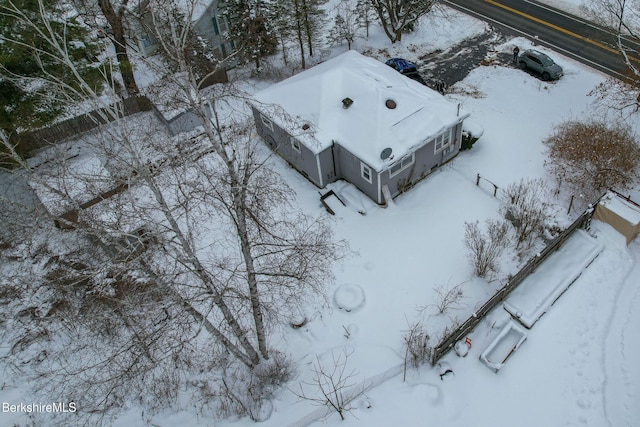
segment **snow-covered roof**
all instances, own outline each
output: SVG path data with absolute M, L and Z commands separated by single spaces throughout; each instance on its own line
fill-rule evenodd
M 614 212 L 619 216 L 634 225 L 640 224 L 640 208 L 627 201 L 611 192 L 607 192 L 607 194 L 601 199 L 599 204 Z
M 377 170 L 382 170 L 390 165 L 392 159 L 381 160 L 381 153 L 386 148 L 391 148 L 395 160 L 416 149 L 444 130 L 467 117 L 468 113 L 458 110 L 458 106 L 448 101 L 440 94 L 402 75 L 383 63 L 353 51 L 349 51 L 259 92 L 254 97 L 254 106 L 316 153 L 320 152 L 328 147 L 335 141 Z M 354 101 L 350 107 L 344 109 L 343 101 L 346 97 Z M 393 100 L 392 109 L 387 106 L 387 100 Z M 306 130 L 301 127 L 305 124 L 309 125 Z
M 41 165 L 29 184 L 43 204 L 52 215 L 61 215 L 81 204 L 88 202 L 102 193 L 111 189 L 114 185 L 109 172 L 104 168 L 100 159 L 90 155 L 86 155 L 67 160 L 64 166 L 57 165 L 49 168 Z

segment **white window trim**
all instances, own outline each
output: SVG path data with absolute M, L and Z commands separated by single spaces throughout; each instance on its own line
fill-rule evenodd
M 391 179 L 415 163 L 415 152 L 413 152 L 409 155 L 407 155 L 395 163 L 393 164 L 389 170 L 389 176 Z M 396 171 L 392 172 L 391 168 L 399 164 L 400 168 Z M 407 160 L 406 164 L 402 164 L 406 162 Z
M 261 113 L 260 118 L 261 116 L 261 121 L 264 126 L 268 128 L 272 131 L 274 130 L 273 126 L 273 122 L 269 119 L 263 115 Z
M 295 137 L 291 137 L 290 140 L 292 148 L 295 152 L 300 153 L 301 153 L 301 144 Z
M 372 173 L 373 171 L 371 167 L 362 162 L 361 163 L 361 177 L 366 181 L 369 183 L 372 183 Z M 368 179 L 365 175 L 365 171 L 369 171 L 367 173 L 369 177 Z
M 438 135 L 434 140 L 434 150 L 435 154 L 436 154 L 442 151 L 451 145 L 451 129 L 447 129 L 446 131 Z M 439 149 L 438 147 L 438 140 L 444 141 L 445 134 L 446 135 L 448 135 L 448 140 L 446 144 L 442 144 Z

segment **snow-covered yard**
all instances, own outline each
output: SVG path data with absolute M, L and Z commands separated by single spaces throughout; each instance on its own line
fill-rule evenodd
M 331 187 L 348 205 L 338 207 L 333 223 L 338 237 L 347 240 L 355 253 L 338 267 L 325 309 L 298 313 L 309 321 L 302 328 L 273 331 L 272 345 L 291 355 L 298 364 L 298 376 L 272 401 L 273 413 L 262 425 L 268 427 L 327 425 L 382 427 L 393 425 L 412 426 L 637 426 L 640 422 L 640 365 L 636 362 L 640 347 L 637 339 L 640 315 L 640 238 L 627 246 L 622 236 L 606 224 L 594 221 L 590 233 L 604 250 L 527 334 L 527 339 L 496 375 L 478 359 L 509 316 L 500 306 L 469 336 L 473 344 L 467 357 L 459 357 L 452 351 L 442 360 L 454 373 L 441 378 L 438 366 L 409 370 L 404 382 L 402 334 L 420 315 L 417 310 L 422 307 L 426 328 L 436 341 L 443 328 L 456 318 L 463 320 L 492 295 L 523 262 L 514 253 L 504 256 L 501 275 L 492 283 L 473 277 L 464 246 L 464 223 L 499 217 L 499 199 L 493 196 L 493 189 L 475 185 L 478 173 L 502 188 L 523 178 L 541 178 L 555 188 L 544 167 L 545 151 L 543 140 L 559 122 L 594 115 L 593 99 L 587 95 L 605 77 L 557 53 L 547 52 L 564 68 L 565 76 L 556 83 L 547 83 L 517 69 L 498 65 L 480 66 L 446 96 L 472 114 L 471 121 L 481 125 L 485 133 L 475 146 L 401 196 L 387 209 L 376 206 L 344 182 Z M 337 415 L 297 398 L 298 384 L 311 381 L 313 362 L 330 364 L 332 359 L 347 352 L 349 370 L 355 370 L 353 383 L 368 390 L 354 400 L 344 422 Z M 114 422 L 114 426 L 159 425 L 243 427 L 256 425 L 248 419 L 216 421 L 195 414 L 195 405 L 184 401 L 184 411 L 160 413 L 150 419 L 134 406 Z M 484 30 L 484 24 L 457 14 L 444 28 L 421 29 L 392 54 L 404 56 L 427 39 L 431 48 L 439 48 Z M 298 195 L 298 205 L 311 214 L 326 214 L 316 188 L 277 157 L 272 161 Z M 463 308 L 442 315 L 433 311 L 435 289 L 460 284 L 464 290 Z M 571 253 L 557 253 L 549 278 L 576 262 Z M 558 224 L 567 225 L 576 214 L 565 215 L 568 201 L 558 200 Z M 499 51 L 510 52 L 515 43 L 522 49 L 531 43 L 521 37 L 497 47 Z M 13 401 L 25 395 L 0 389 L 0 401 Z M 24 422 L 14 414 L 2 414 L 0 424 Z M 389 48 L 376 35 L 365 49 Z M 640 123 L 634 122 L 636 132 L 640 132 Z
M 588 93 L 605 77 L 554 52 L 548 52 L 565 69 L 565 76 L 557 83 L 546 83 L 516 69 L 495 65 L 479 67 L 453 89 L 450 99 L 472 113 L 472 120 L 484 127 L 484 135 L 472 150 L 463 153 L 385 209 L 374 206 L 350 186 L 340 182 L 332 187 L 347 202 L 347 207 L 338 206 L 335 224 L 337 235 L 347 240 L 356 254 L 339 268 L 328 308 L 321 312 L 302 313 L 310 320 L 303 328 L 279 332 L 274 342 L 288 351 L 299 364 L 299 375 L 273 403 L 273 414 L 262 426 L 320 425 L 413 426 L 425 425 L 522 426 L 561 425 L 634 426 L 640 419 L 640 411 L 635 403 L 640 396 L 640 368 L 632 361 L 640 346 L 633 338 L 640 323 L 640 313 L 633 308 L 640 300 L 640 245 L 637 240 L 626 248 L 624 239 L 607 225 L 595 222 L 591 232 L 605 249 L 529 333 L 527 340 L 497 375 L 478 359 L 509 315 L 499 306 L 470 336 L 473 344 L 468 356 L 460 359 L 453 351 L 442 361 L 455 372 L 440 379 L 438 366 L 409 371 L 405 383 L 402 374 L 403 351 L 401 334 L 418 315 L 416 309 L 434 304 L 434 287 L 463 284 L 465 309 L 449 313 L 463 319 L 489 297 L 505 280 L 488 283 L 473 277 L 463 244 L 465 222 L 499 217 L 497 200 L 489 188 L 474 185 L 477 172 L 501 187 L 524 178 L 541 178 L 554 186 L 544 167 L 545 149 L 542 141 L 555 125 L 565 120 L 592 116 L 594 109 Z M 369 389 L 350 404 L 353 409 L 342 422 L 337 415 L 297 398 L 299 383 L 311 381 L 314 360 L 331 365 L 331 359 L 349 352 L 348 367 L 358 373 L 352 383 Z M 277 158 L 276 163 L 298 194 L 299 204 L 312 214 L 323 211 L 316 188 Z M 155 418 L 159 424 L 185 423 L 208 424 L 185 413 Z M 439 29 L 432 34 L 418 33 L 437 47 L 459 39 Z M 451 320 L 448 316 L 436 316 L 427 306 L 426 325 L 436 330 Z M 570 254 L 557 254 L 550 278 L 575 261 Z M 509 53 L 515 43 L 522 48 L 532 45 L 527 39 L 514 39 L 497 48 Z M 468 35 L 482 30 L 483 25 L 460 16 Z M 504 260 L 505 271 L 513 274 L 519 262 L 514 253 Z M 250 420 L 226 420 L 217 426 L 252 426 Z M 561 213 L 557 221 L 565 226 L 571 219 Z M 132 423 L 136 415 L 129 414 L 120 425 Z M 338 307 L 351 304 L 355 308 L 348 312 Z M 558 211 L 566 213 L 565 199 Z

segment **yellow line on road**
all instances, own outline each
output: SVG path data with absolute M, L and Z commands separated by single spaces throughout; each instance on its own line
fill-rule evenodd
M 605 50 L 616 54 L 620 54 L 619 51 L 603 44 L 586 37 L 570 31 L 558 26 L 515 9 L 492 0 L 485 0 L 486 2 L 531 20 L 568 35 L 581 40 Z M 635 58 L 630 58 L 635 61 L 639 61 Z

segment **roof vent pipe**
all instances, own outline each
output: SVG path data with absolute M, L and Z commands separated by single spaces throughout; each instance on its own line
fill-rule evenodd
M 344 109 L 348 109 L 353 103 L 353 101 L 351 98 L 347 97 L 342 100 L 343 107 Z

